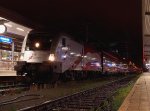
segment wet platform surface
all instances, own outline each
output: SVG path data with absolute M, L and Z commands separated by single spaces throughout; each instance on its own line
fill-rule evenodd
M 134 86 L 126 98 L 121 106 L 118 111 L 150 111 L 150 73 L 143 73 L 136 82 Z

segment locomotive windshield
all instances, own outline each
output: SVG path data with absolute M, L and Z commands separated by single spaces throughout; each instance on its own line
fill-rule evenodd
M 50 51 L 50 49 L 52 42 L 52 37 L 50 35 L 44 34 L 37 34 L 33 33 L 35 34 L 29 34 L 28 37 L 26 45 L 26 50 L 39 50 Z

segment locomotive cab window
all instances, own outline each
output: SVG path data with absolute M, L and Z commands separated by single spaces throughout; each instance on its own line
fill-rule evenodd
M 52 37 L 48 35 L 40 34 L 30 34 L 28 37 L 27 41 L 26 50 L 45 50 L 49 51 L 52 43 Z
M 62 47 L 66 47 L 66 38 L 62 38 Z

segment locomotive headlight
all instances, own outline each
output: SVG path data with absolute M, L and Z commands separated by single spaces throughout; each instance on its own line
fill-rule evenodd
M 36 44 L 35 42 L 35 46 L 37 49 L 40 45 L 40 43 L 38 41 Z
M 50 54 L 49 59 L 49 60 L 53 62 L 55 59 L 55 58 L 54 54 Z

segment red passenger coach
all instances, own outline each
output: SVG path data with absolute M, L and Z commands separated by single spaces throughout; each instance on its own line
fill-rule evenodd
M 83 70 L 94 71 L 101 71 L 101 53 L 100 52 L 95 50 L 92 46 L 86 45 L 84 47 L 84 51 L 83 56 L 84 54 L 83 59 Z

